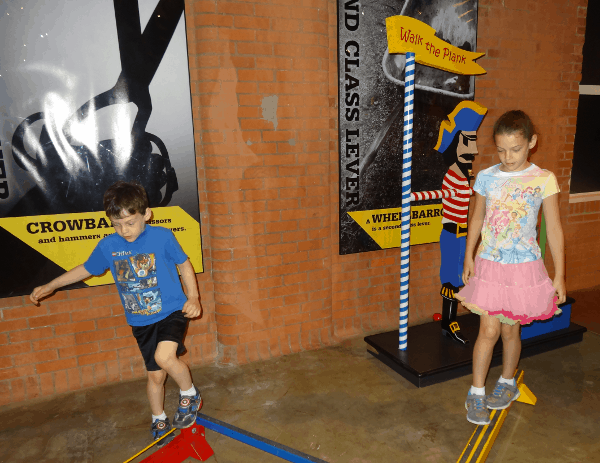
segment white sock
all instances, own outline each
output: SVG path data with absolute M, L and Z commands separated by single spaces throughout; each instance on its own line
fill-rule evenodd
M 474 387 L 476 386 L 471 386 L 469 393 L 471 395 L 485 395 L 485 386 L 480 388 Z
M 152 420 L 153 424 L 156 420 L 164 420 L 168 417 L 167 416 L 164 411 L 163 411 L 161 415 L 152 415 Z
M 180 390 L 180 394 L 183 396 L 193 396 L 196 394 L 196 390 L 193 384 L 192 386 L 189 390 L 185 391 Z
M 510 379 L 506 379 L 501 375 L 498 381 L 501 383 L 507 384 L 512 386 L 516 386 L 516 382 L 514 378 L 514 377 Z

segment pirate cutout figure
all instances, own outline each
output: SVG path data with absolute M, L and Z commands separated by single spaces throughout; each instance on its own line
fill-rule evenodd
M 462 277 L 466 242 L 468 214 L 470 195 L 470 182 L 474 177 L 472 171 L 472 163 L 478 152 L 476 142 L 477 138 L 476 133 L 488 109 L 472 101 L 461 101 L 448 117 L 449 121 L 441 122 L 438 140 L 434 149 L 441 153 L 448 170 L 443 179 L 442 190 L 456 190 L 456 196 L 442 199 L 442 229 L 440 237 L 441 261 L 440 272 L 442 304 L 442 334 L 463 345 L 469 344 L 468 340 L 461 335 L 460 328 L 456 320 L 458 303 L 455 294 L 463 284 Z

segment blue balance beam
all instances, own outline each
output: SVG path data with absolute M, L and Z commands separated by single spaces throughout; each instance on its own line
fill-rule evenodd
M 265 438 L 239 428 L 198 412 L 196 423 L 206 428 L 227 436 L 263 451 L 293 463 L 326 463 L 325 461 Z

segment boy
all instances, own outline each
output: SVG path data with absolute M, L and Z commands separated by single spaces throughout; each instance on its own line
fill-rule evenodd
M 171 231 L 165 228 L 146 225 L 151 216 L 146 193 L 142 186 L 133 182 L 118 181 L 107 190 L 104 196 L 104 209 L 116 232 L 102 239 L 84 264 L 78 266 L 43 286 L 35 288 L 30 296 L 31 302 L 38 304 L 39 299 L 49 295 L 57 289 L 84 279 L 92 275 L 100 275 L 110 268 L 123 304 L 127 321 L 142 353 L 148 373 L 147 393 L 152 411 L 152 423 L 151 430 L 155 441 L 171 430 L 171 425 L 164 411 L 164 385 L 167 373 L 176 381 L 180 388 L 179 405 L 172 424 L 177 428 L 185 428 L 193 425 L 202 403 L 199 391 L 195 388 L 187 365 L 177 357 L 185 351 L 183 340 L 189 318 L 199 317 L 202 313 L 194 269 Z M 161 447 L 174 438 L 172 434 L 156 444 Z M 179 268 L 187 296 L 183 292 L 176 268 Z

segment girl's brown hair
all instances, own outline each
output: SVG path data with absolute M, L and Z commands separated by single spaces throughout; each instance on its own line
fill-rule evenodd
M 512 134 L 519 131 L 528 141 L 531 141 L 532 137 L 537 134 L 537 131 L 529 116 L 524 112 L 520 110 L 512 110 L 504 113 L 495 123 L 493 129 L 493 137 L 495 141 L 496 135 Z

